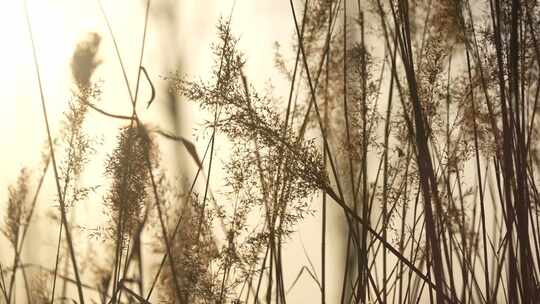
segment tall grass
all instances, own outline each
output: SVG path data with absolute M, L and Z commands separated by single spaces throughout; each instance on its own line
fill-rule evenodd
M 540 58 L 538 40 L 540 7 L 535 1 L 395 0 L 348 1 L 344 0 L 290 1 L 281 21 L 291 24 L 290 50 L 280 48 L 273 59 L 278 74 L 289 82 L 288 91 L 263 90 L 250 82 L 249 60 L 259 54 L 243 54 L 239 41 L 243 29 L 234 27 L 234 14 L 217 22 L 217 40 L 212 46 L 213 66 L 204 79 L 173 71 L 163 79 L 174 95 L 198 105 L 212 117 L 205 125 L 208 139 L 202 158 L 191 140 L 159 128 L 138 117 L 142 109 L 138 87 L 147 83 L 153 92 L 146 109 L 161 98 L 142 63 L 152 2 L 147 0 L 135 87 L 131 87 L 114 31 L 103 6 L 99 3 L 128 92 L 130 115 L 110 113 L 99 105 L 102 85 L 91 78 L 100 63 L 97 54 L 102 36 L 94 34 L 76 48 L 71 64 L 75 90 L 66 110 L 61 133 L 52 135 L 32 31 L 32 19 L 27 15 L 48 148 L 40 170 L 23 169 L 10 189 L 2 230 L 14 255 L 12 261 L 0 264 L 1 302 L 152 303 L 291 303 L 291 293 L 322 303 L 536 303 L 540 294 L 539 201 L 535 170 L 539 168 L 537 110 Z M 79 182 L 98 145 L 84 124 L 89 111 L 123 123 L 117 133 L 117 142 L 103 166 L 103 179 L 95 183 L 107 189 L 101 198 L 106 220 L 103 234 L 97 236 L 107 254 L 105 266 L 83 267 L 97 261 L 97 256 L 83 257 L 77 248 L 85 239 L 74 231 L 73 208 L 98 189 Z M 38 196 L 49 167 L 53 169 L 59 218 L 54 268 L 23 262 L 23 243 L 38 203 L 52 205 Z M 286 249 L 306 218 L 320 219 L 320 227 L 309 233 L 320 234 L 320 262 L 310 260 L 293 276 Z M 159 145 L 169 140 L 188 153 L 198 171 L 181 183 L 169 177 Z M 217 140 L 224 140 L 232 156 L 222 165 Z M 299 280 L 321 291 L 316 295 L 300 290 Z M 215 189 L 215 171 L 224 170 L 224 185 Z M 340 234 L 329 234 L 329 224 L 345 227 Z M 331 282 L 328 269 L 337 269 L 341 278 Z M 345 245 L 343 250 L 328 247 L 337 239 Z M 24 291 L 26 299 L 16 299 L 16 290 Z

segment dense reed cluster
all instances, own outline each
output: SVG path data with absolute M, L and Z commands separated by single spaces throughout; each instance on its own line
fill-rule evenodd
M 539 129 L 536 120 L 540 87 L 539 4 L 535 1 L 394 0 L 382 1 L 311 0 L 289 1 L 292 41 L 276 42 L 275 58 L 263 58 L 275 63 L 276 70 L 267 76 L 280 77 L 289 85 L 285 89 L 260 89 L 249 72 L 250 59 L 259 54 L 245 54 L 239 44 L 242 28 L 235 28 L 234 15 L 217 23 L 211 70 L 199 77 L 176 71 L 163 78 L 170 92 L 157 92 L 142 62 L 150 4 L 148 0 L 136 87 L 130 85 L 109 20 L 105 17 L 131 100 L 124 101 L 132 115 L 116 115 L 101 108 L 103 82 L 95 82 L 92 76 L 102 63 L 98 55 L 102 36 L 93 33 L 76 47 L 70 64 L 74 86 L 58 134 L 51 132 L 44 94 L 41 101 L 47 139 L 40 170 L 22 169 L 8 192 L 1 230 L 11 253 L 0 256 L 0 303 L 258 303 L 287 303 L 300 297 L 312 303 L 536 303 L 540 294 L 540 255 L 538 171 Z M 211 117 L 203 125 L 208 144 L 203 155 L 189 139 L 163 130 L 140 118 L 139 86 L 146 80 L 153 91 L 148 107 L 163 94 L 196 104 Z M 25 238 L 39 211 L 46 210 L 46 223 L 55 223 L 54 262 L 45 265 L 26 263 Z M 119 123 L 114 146 L 107 154 L 99 180 L 86 181 L 85 172 L 102 143 L 87 125 L 90 112 Z M 98 201 L 103 219 L 93 235 L 105 257 L 80 254 L 84 249 L 94 250 L 84 231 L 92 229 L 77 222 L 77 209 L 91 198 Z M 194 161 L 196 173 L 178 169 L 162 157 L 171 150 L 160 147 L 171 140 L 192 158 L 181 157 L 181 162 Z M 319 252 L 287 252 L 301 229 L 309 229 L 310 236 L 317 236 Z M 55 198 L 39 196 L 47 176 L 54 181 Z M 222 165 L 217 140 L 224 142 L 230 156 Z M 216 182 L 217 169 L 224 175 L 221 183 Z M 301 226 L 316 220 L 316 228 Z M 34 52 L 38 80 L 40 66 Z M 302 265 L 290 270 L 293 261 Z

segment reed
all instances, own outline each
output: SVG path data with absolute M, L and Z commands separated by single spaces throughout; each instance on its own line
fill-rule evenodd
M 235 12 L 217 22 L 211 70 L 199 77 L 173 70 L 161 80 L 170 90 L 161 92 L 143 64 L 148 23 L 152 23 L 150 1 L 145 2 L 145 16 L 135 86 L 131 83 L 113 28 L 103 6 L 99 4 L 129 96 L 126 114 L 111 113 L 101 105 L 102 83 L 92 79 L 101 63 L 98 52 L 103 37 L 93 33 L 77 46 L 70 62 L 74 87 L 58 136 L 51 131 L 33 37 L 32 43 L 48 147 L 39 170 L 24 169 L 9 190 L 2 231 L 11 247 L 12 261 L 0 265 L 0 303 L 98 302 L 103 303 L 291 303 L 292 294 L 323 303 L 534 303 L 540 291 L 540 248 L 537 177 L 539 129 L 535 119 L 540 88 L 539 5 L 535 1 L 399 0 L 290 0 L 281 20 L 291 25 L 291 40 L 279 43 L 273 60 L 277 69 L 264 76 L 281 77 L 290 85 L 283 91 L 257 87 L 247 67 L 256 55 L 242 52 L 240 39 L 243 29 L 234 27 Z M 58 229 L 54 269 L 23 262 L 25 235 L 35 220 L 36 205 L 50 203 L 38 197 L 49 167 L 53 169 L 58 207 L 54 211 Z M 164 93 L 197 105 L 210 116 L 202 131 L 208 140 L 202 158 L 193 140 L 156 127 L 157 123 L 144 120 L 139 112 L 158 105 Z M 76 217 L 71 217 L 73 210 L 95 192 L 98 184 L 107 190 L 100 198 L 106 219 L 104 233 L 97 236 L 108 255 L 106 265 L 96 263 L 97 256 L 83 258 L 78 249 L 83 236 L 76 233 Z M 122 124 L 116 131 L 116 143 L 103 166 L 103 179 L 85 187 L 80 181 L 100 144 L 88 132 L 86 119 L 90 112 Z M 320 237 L 317 253 L 306 251 L 292 258 L 287 250 L 307 218 L 321 220 L 311 233 Z M 160 146 L 169 140 L 178 152 L 187 152 L 197 172 L 172 172 L 186 177 L 175 181 Z M 139 91 L 142 84 L 151 87 L 151 98 L 142 109 Z M 299 288 L 311 284 L 320 294 L 312 294 Z M 297 269 L 287 269 L 302 258 L 306 258 Z M 329 270 L 337 269 L 339 280 L 331 278 Z M 25 293 L 25 299 L 16 299 L 17 289 Z M 330 242 L 343 244 L 342 249 L 329 247 Z M 217 172 L 223 173 L 223 183 L 217 183 Z M 218 142 L 224 142 L 229 153 L 224 153 Z M 30 33 L 32 19 L 27 16 Z

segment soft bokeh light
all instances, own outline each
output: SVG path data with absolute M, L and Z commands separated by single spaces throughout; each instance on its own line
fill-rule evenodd
M 103 94 L 101 107 L 113 113 L 129 114 L 129 98 L 113 43 L 97 1 L 69 0 L 28 0 L 28 12 L 33 33 L 48 113 L 54 138 L 59 136 L 60 123 L 75 85 L 70 70 L 71 58 L 78 42 L 91 32 L 102 36 L 98 57 L 102 62 L 94 74 L 93 81 L 101 81 Z M 0 131 L 2 135 L 2 156 L 0 160 L 0 201 L 4 202 L 7 196 L 7 186 L 15 181 L 22 167 L 38 168 L 42 152 L 46 147 L 46 137 L 38 85 L 24 8 L 24 1 L 16 1 L 5 1 L 0 12 L 0 36 L 2 40 L 0 51 Z M 168 1 L 153 1 L 152 14 L 148 29 L 146 51 L 143 62 L 159 92 L 150 110 L 141 110 L 140 116 L 151 124 L 172 130 L 172 122 L 163 114 L 166 109 L 166 84 L 162 77 L 174 72 L 180 67 L 180 73 L 203 77 L 211 68 L 213 58 L 209 46 L 215 40 L 216 24 L 219 17 L 228 18 L 235 1 L 206 0 L 182 1 L 177 6 L 178 12 L 167 12 L 179 18 L 172 28 L 158 9 Z M 294 28 L 290 22 L 276 22 L 281 18 L 290 18 L 287 2 L 238 0 L 233 13 L 233 32 L 241 38 L 240 47 L 244 53 L 249 54 L 246 72 L 252 82 L 264 89 L 271 84 L 282 99 L 286 98 L 287 82 L 274 69 L 274 42 L 291 43 Z M 115 35 L 131 86 L 134 87 L 140 51 L 144 14 L 144 1 L 120 0 L 103 1 L 103 6 Z M 104 141 L 84 180 L 103 179 L 100 166 L 114 142 L 115 129 L 122 124 L 91 113 L 92 133 Z M 197 141 L 199 124 L 210 116 L 204 115 L 191 103 L 183 103 L 180 123 L 186 136 L 195 142 L 199 151 L 204 151 L 205 141 Z M 43 244 L 33 248 L 43 253 L 30 259 L 50 266 L 55 250 L 56 230 L 42 227 L 32 231 Z M 80 223 L 91 229 L 100 223 L 101 209 L 97 207 L 102 191 L 74 213 Z M 306 248 L 313 253 L 310 258 L 317 259 L 319 238 L 312 234 L 300 232 L 288 250 L 293 257 Z M 42 196 L 46 204 L 39 207 L 46 213 L 50 213 L 55 195 L 52 173 L 48 173 Z M 306 256 L 301 255 L 291 260 L 287 259 L 287 277 L 294 278 L 303 265 L 307 264 Z M 226 142 L 218 141 L 219 161 L 225 161 L 230 153 Z M 212 176 L 212 183 L 216 189 L 223 183 L 223 174 L 216 168 Z M 309 218 L 299 229 L 307 231 L 317 224 L 317 218 Z M 301 280 L 299 290 L 316 290 L 315 283 Z M 150 95 L 149 86 L 142 84 L 140 93 L 142 100 Z M 305 299 L 306 293 L 292 293 L 293 299 Z M 174 163 L 175 154 L 168 161 Z M 194 165 L 182 165 L 192 169 Z

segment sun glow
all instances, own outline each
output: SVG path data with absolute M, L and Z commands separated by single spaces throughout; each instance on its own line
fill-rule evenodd
M 32 30 L 44 96 L 53 138 L 62 139 L 61 129 L 70 98 L 77 89 L 72 76 L 71 63 L 76 45 L 90 33 L 97 33 L 101 38 L 97 58 L 101 63 L 91 79 L 99 83 L 102 94 L 98 107 L 111 113 L 129 115 L 131 105 L 111 33 L 99 8 L 99 0 L 15 0 L 4 4 L 0 12 L 0 36 L 3 40 L 0 49 L 0 131 L 3 135 L 0 147 L 4 147 L 0 161 L 0 209 L 7 200 L 7 186 L 15 182 L 21 168 L 26 167 L 32 170 L 41 170 L 40 153 L 48 148 L 39 87 L 24 3 L 28 3 L 29 24 Z M 210 46 L 217 38 L 215 24 L 220 16 L 229 16 L 233 1 L 211 0 L 162 0 L 153 2 L 152 10 L 142 65 L 146 68 L 157 90 L 157 96 L 152 108 L 141 107 L 140 118 L 151 127 L 173 130 L 168 119 L 166 82 L 163 77 L 175 71 L 181 58 L 181 71 L 194 77 L 206 78 L 213 65 L 213 55 Z M 261 18 L 261 11 L 277 17 L 288 9 L 288 2 L 240 0 L 234 12 L 233 31 L 242 37 L 239 47 L 251 56 L 244 69 L 250 80 L 261 89 L 268 87 L 272 77 L 272 88 L 288 96 L 289 83 L 274 77 L 274 41 L 290 42 L 293 26 L 288 22 L 275 22 L 276 18 Z M 101 208 L 103 198 L 108 189 L 110 180 L 104 174 L 105 155 L 116 147 L 116 132 L 124 122 L 103 117 L 91 110 L 86 123 L 90 134 L 101 140 L 96 151 L 81 180 L 81 184 L 98 185 L 102 187 L 75 208 L 69 220 L 79 227 L 98 230 L 101 221 L 105 219 Z M 144 15 L 143 1 L 123 0 L 102 0 L 132 90 L 134 89 L 138 71 Z M 39 259 L 41 264 L 53 267 L 54 251 L 56 241 L 57 226 L 52 226 L 48 218 L 44 216 L 31 225 L 36 228 L 36 252 L 42 252 L 37 256 L 32 256 L 33 248 L 25 249 L 34 260 L 24 260 L 29 263 Z M 198 131 L 190 129 L 204 122 L 205 117 L 196 104 L 182 101 L 179 121 L 186 128 L 184 136 L 194 142 L 198 151 L 205 151 L 206 139 L 193 139 Z M 43 192 L 40 196 L 40 205 L 45 211 L 56 210 L 56 191 L 53 170 L 49 168 Z M 319 244 L 316 234 L 310 234 L 303 237 L 307 244 L 299 242 L 283 254 L 294 255 L 293 263 L 301 262 L 296 253 Z M 168 1 L 181 3 L 177 24 L 168 21 L 160 11 Z M 164 164 L 173 171 L 178 167 L 172 165 L 180 151 L 169 147 L 176 143 L 164 142 L 163 148 Z M 223 162 L 229 157 L 229 144 L 217 138 L 216 153 Z M 223 171 L 213 170 L 211 184 L 219 189 L 225 179 Z M 150 95 L 149 84 L 143 80 L 139 93 L 143 106 Z M 82 239 L 77 248 L 82 254 L 93 240 Z M 307 220 L 302 231 L 312 231 L 317 222 Z M 297 275 L 297 265 L 286 270 L 288 276 Z M 61 142 L 57 147 L 60 162 L 64 147 Z M 182 174 L 193 177 L 182 163 Z M 306 293 L 302 292 L 292 296 L 304 300 Z M 220 231 L 218 237 L 224 239 L 224 234 Z M 0 249 L 3 240 L 0 234 Z M 308 284 L 299 281 L 299 286 Z M 0 251 L 0 258 L 6 257 Z
M 17 147 L 5 150 L 0 166 L 4 172 L 3 176 L 12 176 L 23 165 L 31 163 L 37 158 L 34 152 L 42 146 L 45 135 L 42 131 L 43 119 L 41 111 L 38 85 L 25 9 L 25 0 L 4 2 L 0 14 L 0 37 L 2 37 L 2 46 L 0 50 L 0 101 L 2 105 L 0 113 L 0 131 L 3 135 L 2 147 Z M 92 1 L 38 0 L 28 0 L 27 4 L 29 20 L 32 29 L 44 92 L 52 120 L 56 121 L 63 109 L 69 93 L 71 78 L 69 71 L 70 59 L 77 40 L 87 32 L 94 31 L 98 27 L 99 17 L 96 4 Z M 0 184 L 4 185 L 7 180 L 1 179 Z

